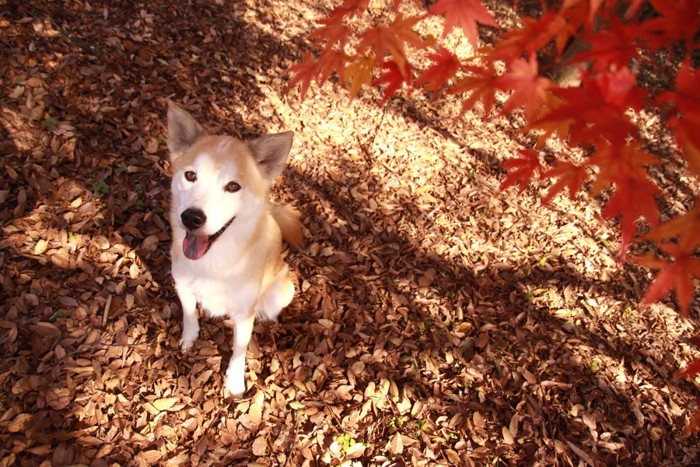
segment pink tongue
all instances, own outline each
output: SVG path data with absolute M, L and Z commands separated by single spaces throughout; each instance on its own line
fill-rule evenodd
M 209 247 L 209 237 L 205 235 L 196 235 L 188 231 L 183 242 L 183 252 L 187 258 L 194 260 L 200 259 L 207 251 Z

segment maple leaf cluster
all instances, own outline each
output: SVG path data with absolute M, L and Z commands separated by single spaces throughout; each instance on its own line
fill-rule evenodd
M 428 9 L 412 15 L 402 14 L 402 0 L 385 2 L 390 19 L 372 22 L 377 15 L 368 15 L 369 0 L 343 0 L 309 37 L 317 51 L 290 68 L 290 87 L 300 86 L 302 99 L 314 81 L 320 86 L 334 74 L 355 98 L 365 85 L 382 88 L 385 102 L 405 87 L 437 96 L 444 92 L 462 97 L 462 114 L 480 104 L 486 115 L 494 110 L 499 92 L 510 95 L 498 110 L 504 114 L 520 111 L 527 123 L 523 131 L 536 133 L 538 144 L 502 164 L 509 172 L 501 185 L 502 190 L 516 185 L 521 191 L 536 178 L 553 181 L 542 201 L 546 204 L 566 189 L 572 199 L 587 186 L 591 197 L 604 194 L 608 197 L 601 215 L 606 219 L 619 218 L 622 241 L 620 259 L 625 260 L 629 246 L 635 240 L 655 242 L 659 253 L 630 258 L 636 263 L 658 271 L 642 302 L 653 303 L 674 292 L 681 312 L 688 314 L 694 294 L 693 281 L 700 277 L 700 194 L 692 210 L 662 222 L 657 199 L 662 193 L 647 169 L 662 162 L 645 151 L 633 114 L 647 108 L 656 109 L 673 132 L 680 156 L 692 176 L 700 176 L 700 81 L 692 58 L 700 49 L 700 0 L 563 0 L 535 17 L 521 17 L 520 26 L 502 32 L 493 16 L 480 0 L 438 0 Z M 672 89 L 656 95 L 640 86 L 635 65 L 661 51 L 676 60 Z M 460 30 L 474 49 L 473 58 L 461 59 L 439 41 L 419 35 L 416 26 L 430 16 L 443 17 L 443 38 Z M 587 150 L 590 155 L 582 164 L 560 159 L 547 169 L 540 162 L 540 149 L 552 135 Z M 566 62 L 581 69 L 580 86 L 561 87 L 541 70 L 541 55 L 550 55 L 552 63 Z M 479 43 L 479 25 L 496 29 L 496 41 L 488 46 Z M 420 69 L 415 68 L 408 51 L 425 50 L 428 64 Z M 570 58 L 563 58 L 567 47 L 574 40 L 588 45 Z M 650 228 L 649 233 L 640 236 L 637 225 L 642 217 Z M 370 26 L 358 29 L 358 18 L 365 18 Z M 700 362 L 695 362 L 694 373 L 700 372 Z M 700 427 L 700 411 L 693 426 Z
M 387 8 L 395 13 L 392 19 L 358 30 L 351 26 L 356 18 L 366 15 L 370 0 L 343 0 L 309 36 L 319 55 L 307 54 L 301 62 L 291 67 L 290 87 L 299 86 L 303 98 L 314 81 L 321 85 L 332 76 L 338 76 L 354 98 L 364 86 L 382 87 L 386 101 L 405 86 L 434 94 L 445 92 L 462 96 L 462 113 L 481 104 L 485 113 L 493 111 L 498 92 L 510 93 L 500 111 L 507 114 L 521 109 L 528 124 L 524 130 L 539 132 L 539 146 L 555 134 L 575 146 L 592 148 L 592 154 L 583 165 L 561 160 L 547 171 L 540 165 L 538 146 L 523 152 L 503 165 L 511 171 L 501 185 L 502 190 L 516 184 L 522 191 L 536 177 L 554 180 L 542 202 L 547 203 L 566 188 L 571 199 L 590 181 L 590 194 L 612 193 L 602 213 L 604 219 L 619 217 L 622 235 L 621 260 L 636 237 L 638 220 L 643 217 L 653 229 L 644 239 L 656 241 L 671 261 L 650 257 L 633 258 L 638 263 L 660 271 L 643 301 L 654 302 L 674 290 L 681 310 L 687 314 L 693 297 L 692 279 L 700 276 L 698 207 L 661 225 L 656 197 L 662 193 L 647 172 L 647 167 L 661 162 L 643 150 L 630 110 L 638 112 L 650 104 L 663 110 L 690 172 L 700 176 L 700 84 L 690 58 L 698 46 L 700 0 L 650 0 L 642 16 L 643 0 L 608 1 L 568 0 L 537 18 L 521 17 L 521 26 L 501 33 L 493 46 L 479 46 L 478 25 L 499 28 L 494 17 L 480 0 L 438 0 L 426 11 L 406 17 L 400 12 L 401 0 L 387 1 Z M 678 50 L 680 44 L 686 56 L 676 74 L 674 88 L 655 97 L 639 86 L 631 64 L 641 59 L 641 51 Z M 537 54 L 548 50 L 560 59 L 568 43 L 576 37 L 590 46 L 570 60 L 583 65 L 580 87 L 560 87 L 540 71 Z M 451 50 L 416 33 L 416 25 L 429 16 L 444 17 L 443 37 L 460 29 L 476 51 L 472 60 L 460 60 Z M 414 70 L 407 53 L 408 48 L 427 51 L 429 64 L 421 70 Z M 505 63 L 505 71 L 498 73 L 497 63 Z

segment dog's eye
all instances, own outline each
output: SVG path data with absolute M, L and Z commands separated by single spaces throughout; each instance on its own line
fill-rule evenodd
M 227 183 L 227 184 L 224 188 L 226 192 L 233 193 L 238 192 L 241 188 L 241 186 L 237 183 L 232 181 L 232 182 Z
M 193 171 L 186 171 L 184 175 L 185 175 L 186 180 L 190 182 L 195 182 L 197 178 L 196 173 Z

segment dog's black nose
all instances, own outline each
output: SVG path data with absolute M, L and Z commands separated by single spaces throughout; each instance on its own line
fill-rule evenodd
M 200 209 L 194 208 L 189 208 L 182 212 L 181 217 L 182 222 L 185 227 L 190 230 L 195 230 L 203 225 L 206 221 L 206 216 L 204 212 Z

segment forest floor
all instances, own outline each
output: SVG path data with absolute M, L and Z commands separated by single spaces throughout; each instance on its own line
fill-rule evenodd
M 237 465 L 691 465 L 700 463 L 697 435 L 682 436 L 700 390 L 697 382 L 673 378 L 697 353 L 686 342 L 698 329 L 698 304 L 682 319 L 673 302 L 638 307 L 651 273 L 618 260 L 619 228 L 601 220 L 599 200 L 559 197 L 544 207 L 539 200 L 547 185 L 538 181 L 522 193 L 497 189 L 505 174 L 499 165 L 529 142 L 516 131 L 517 122 L 472 111 L 458 120 L 459 101 L 410 95 L 381 106 L 379 97 L 369 92 L 352 101 L 340 86 L 313 87 L 303 102 L 295 89 L 287 93 L 288 69 L 307 48 L 305 37 L 324 12 L 317 2 L 270 0 L 214 1 L 2 0 L 0 11 L 0 465 Z M 165 118 L 168 97 L 191 112 L 212 131 L 247 137 L 293 129 L 295 141 L 287 170 L 274 187 L 274 199 L 294 205 L 303 213 L 305 245 L 288 255 L 298 293 L 277 324 L 258 323 L 248 354 L 248 391 L 241 399 L 225 398 L 222 383 L 231 345 L 230 322 L 206 320 L 194 349 L 184 356 L 178 348 L 181 312 L 169 272 L 168 177 Z M 670 169 L 664 171 L 668 213 L 688 207 L 694 190 Z M 658 125 L 649 125 L 648 144 L 663 156 L 668 138 Z

